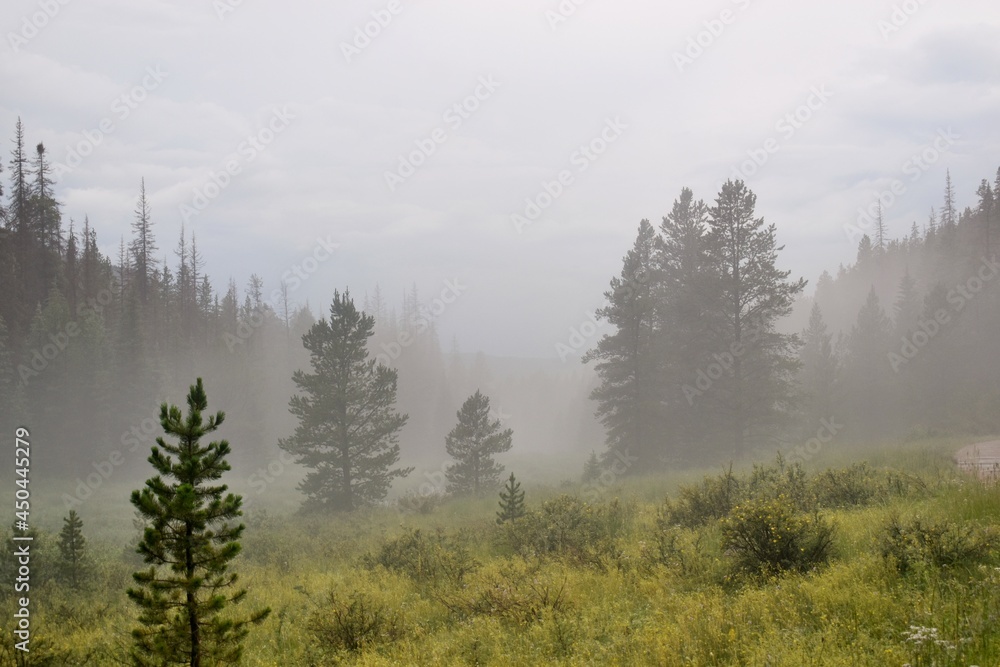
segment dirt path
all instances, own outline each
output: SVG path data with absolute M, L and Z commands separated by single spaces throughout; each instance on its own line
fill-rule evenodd
M 962 448 L 955 455 L 955 461 L 960 469 L 976 473 L 982 479 L 995 481 L 1000 479 L 1000 440 L 969 445 Z

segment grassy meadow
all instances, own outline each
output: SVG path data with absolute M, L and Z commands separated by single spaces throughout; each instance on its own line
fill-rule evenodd
M 583 488 L 578 481 L 551 486 L 525 482 L 527 514 L 512 524 L 496 524 L 497 496 L 480 500 L 419 498 L 405 504 L 334 517 L 297 516 L 286 509 L 295 504 L 294 480 L 274 487 L 248 508 L 242 554 L 235 564 L 249 593 L 239 610 L 269 606 L 273 613 L 246 638 L 243 664 L 250 666 L 319 665 L 763 665 L 1000 666 L 1000 492 L 959 473 L 949 457 L 965 440 L 924 440 L 877 449 L 824 452 L 801 467 L 771 458 L 756 465 L 655 477 L 606 478 Z M 14 663 L 13 639 L 4 625 L 0 665 L 128 665 L 129 631 L 136 623 L 136 611 L 123 594 L 141 561 L 130 551 L 137 539 L 126 487 L 121 485 L 120 502 L 80 507 L 93 561 L 87 585 L 75 592 L 53 578 L 55 536 L 40 536 L 33 565 L 32 649 L 29 662 Z M 49 507 L 63 509 L 54 489 Z M 4 613 L 14 613 L 8 589 Z

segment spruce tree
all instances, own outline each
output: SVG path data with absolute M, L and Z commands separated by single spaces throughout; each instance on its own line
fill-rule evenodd
M 514 473 L 511 473 L 504 487 L 500 493 L 500 499 L 499 503 L 500 509 L 497 513 L 497 523 L 501 525 L 508 521 L 513 523 L 517 519 L 523 517 L 525 513 L 524 501 L 525 493 L 520 490 L 520 483 L 516 481 Z
M 710 316 L 718 325 L 717 353 L 730 368 L 708 390 L 728 433 L 733 455 L 744 455 L 747 442 L 765 437 L 789 414 L 794 396 L 792 379 L 799 363 L 794 353 L 799 342 L 797 336 L 778 333 L 775 326 L 778 320 L 790 314 L 795 300 L 805 287 L 805 280 L 789 281 L 790 272 L 777 269 L 777 255 L 784 247 L 777 245 L 775 226 L 755 215 L 756 195 L 741 181 L 728 181 L 723 186 L 710 213 L 707 254 L 718 273 L 719 298 L 708 305 L 718 310 Z
M 85 583 L 86 577 L 89 572 L 89 561 L 86 549 L 86 541 L 82 531 L 83 525 L 82 520 L 75 510 L 70 510 L 69 515 L 64 518 L 64 525 L 59 536 L 59 559 L 57 565 L 57 576 L 60 581 L 74 589 L 78 589 Z
M 28 234 L 29 226 L 29 206 L 28 202 L 30 194 L 28 159 L 25 149 L 24 127 L 19 116 L 15 128 L 14 148 L 10 159 L 12 186 L 10 194 L 10 203 L 8 211 L 10 218 L 9 223 L 20 233 Z
M 590 456 L 585 464 L 582 476 L 582 481 L 586 483 L 594 481 L 598 479 L 603 469 L 596 452 L 592 451 Z
M 907 269 L 900 281 L 894 306 L 894 331 L 897 338 L 907 336 L 917 325 L 920 316 L 921 306 L 916 287 L 916 282 Z
M 136 281 L 140 303 L 145 306 L 149 300 L 155 265 L 154 253 L 157 249 L 152 226 L 151 214 L 147 198 L 144 177 L 141 181 L 140 192 L 135 213 L 135 219 L 132 224 L 134 235 L 129 248 L 134 264 L 134 277 Z
M 984 233 L 986 256 L 991 258 L 991 232 L 994 204 L 995 206 L 995 193 L 987 179 L 982 179 L 980 186 L 976 192 L 980 199 L 978 207 L 981 216 Z
M 499 477 L 504 467 L 494 461 L 493 456 L 510 450 L 512 446 L 512 429 L 502 430 L 500 419 L 490 420 L 490 399 L 478 390 L 465 401 L 457 414 L 458 422 L 446 437 L 446 451 L 455 461 L 445 472 L 449 492 L 457 495 L 470 494 L 482 498 L 486 489 L 496 487 L 499 483 Z
M 898 371 L 900 366 L 890 354 L 898 350 L 898 342 L 892 341 L 892 322 L 883 309 L 872 285 L 865 303 L 859 311 L 856 322 L 847 337 L 847 346 L 844 371 L 845 384 L 852 388 L 847 400 L 847 412 L 852 415 L 852 425 L 867 433 L 878 433 L 888 421 L 889 379 L 890 370 Z
M 135 665 L 183 664 L 193 666 L 239 662 L 249 623 L 260 623 L 271 610 L 264 609 L 242 618 L 221 615 L 228 604 L 241 602 L 247 590 L 232 590 L 239 577 L 229 565 L 239 553 L 244 524 L 235 522 L 241 514 L 242 497 L 227 492 L 228 486 L 214 483 L 231 468 L 226 459 L 231 447 L 226 440 L 200 444 L 203 437 L 216 431 L 225 419 L 223 411 L 203 418 L 208 403 L 201 377 L 188 393 L 186 417 L 177 406 L 160 405 L 160 423 L 166 434 L 177 438 L 177 443 L 168 443 L 159 436 L 148 460 L 158 474 L 130 496 L 146 526 L 137 550 L 149 568 L 133 574 L 136 585 L 126 593 L 140 607 L 140 626 L 132 631 L 135 643 L 132 655 Z
M 708 403 L 693 401 L 692 387 L 699 371 L 713 361 L 711 355 L 719 350 L 712 333 L 720 328 L 707 315 L 719 311 L 709 306 L 718 300 L 718 284 L 707 254 L 707 230 L 708 208 L 702 200 L 695 200 L 690 188 L 683 188 L 668 215 L 663 218 L 654 256 L 654 275 L 650 276 L 655 302 L 655 357 L 659 362 L 657 392 L 661 403 L 662 419 L 659 430 L 669 447 L 668 451 L 657 453 L 657 459 L 688 464 L 704 456 L 704 443 L 713 436 L 705 426 L 712 423 Z M 644 469 L 657 462 L 648 455 L 642 464 Z
M 290 401 L 290 412 L 300 420 L 292 436 L 279 440 L 279 446 L 310 470 L 298 487 L 306 496 L 303 510 L 349 511 L 381 501 L 385 497 L 394 478 L 408 475 L 413 468 L 394 468 L 400 457 L 398 435 L 408 417 L 396 411 L 397 372 L 369 357 L 367 342 L 373 334 L 374 318 L 357 309 L 348 292 L 335 291 L 328 318 L 319 319 L 303 337 L 303 344 L 309 352 L 313 373 L 296 371 L 292 378 L 299 391 Z
M 4 318 L 0 315 L 0 432 L 11 433 L 25 415 L 24 384 L 19 379 L 15 365 L 15 352 L 12 348 L 9 333 Z
M 803 345 L 800 351 L 800 381 L 805 395 L 807 423 L 805 428 L 815 430 L 817 420 L 831 416 L 833 407 L 833 394 L 837 363 L 833 352 L 832 337 L 828 332 L 819 304 L 814 302 L 810 315 L 808 328 L 802 334 Z
M 660 421 L 660 401 L 655 389 L 660 378 L 658 374 L 659 362 L 655 341 L 656 302 L 652 282 L 656 232 L 648 220 L 641 220 L 634 246 L 625 256 L 620 276 L 613 278 L 605 295 L 608 304 L 597 312 L 598 317 L 607 321 L 616 328 L 615 332 L 603 336 L 595 347 L 583 355 L 582 362 L 596 361 L 595 369 L 602 382 L 590 395 L 598 403 L 597 416 L 606 429 L 607 459 L 619 454 L 638 458 L 644 467 L 658 462 L 662 428 Z

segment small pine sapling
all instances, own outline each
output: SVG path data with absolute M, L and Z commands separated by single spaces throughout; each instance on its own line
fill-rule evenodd
M 497 523 L 501 525 L 508 521 L 513 522 L 517 519 L 523 517 L 525 513 L 524 502 L 525 492 L 520 490 L 520 483 L 516 481 L 514 473 L 512 472 L 500 494 L 500 500 L 499 505 L 501 509 L 497 513 Z
M 57 568 L 57 577 L 59 581 L 74 589 L 79 589 L 85 582 L 89 569 L 89 564 L 86 551 L 86 541 L 82 531 L 83 525 L 82 520 L 75 510 L 70 510 L 69 515 L 64 518 L 64 525 L 59 536 L 59 558 Z

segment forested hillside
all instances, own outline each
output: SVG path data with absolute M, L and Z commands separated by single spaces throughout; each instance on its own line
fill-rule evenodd
M 869 440 L 931 433 L 987 434 L 1000 429 L 1000 355 L 1000 294 L 995 249 L 1000 243 L 994 194 L 1000 186 L 1000 170 L 994 184 L 987 180 L 956 189 L 947 174 L 941 209 L 900 239 L 888 233 L 881 203 L 873 204 L 873 215 L 846 222 L 844 232 L 858 240 L 857 262 L 822 274 L 809 298 L 802 281 L 779 269 L 782 253 L 796 250 L 778 245 L 779 230 L 765 222 L 753 193 L 740 181 L 726 183 L 712 204 L 699 200 L 685 187 L 657 228 L 645 219 L 606 296 L 609 305 L 598 313 L 617 328 L 589 353 L 603 381 L 592 395 L 608 432 L 606 462 L 626 454 L 642 461 L 641 470 L 708 463 L 778 450 L 787 454 L 811 439 Z M 795 337 L 785 333 L 794 306 L 808 313 L 808 326 Z M 961 193 L 975 194 L 960 212 Z
M 277 457 L 277 442 L 294 424 L 287 405 L 294 390 L 291 373 L 309 360 L 300 339 L 328 304 L 295 303 L 292 280 L 269 284 L 255 272 L 244 287 L 232 280 L 213 280 L 194 231 L 175 216 L 154 211 L 142 175 L 135 175 L 136 207 L 120 213 L 131 220 L 131 235 L 117 239 L 98 237 L 104 221 L 90 220 L 85 211 L 64 212 L 51 160 L 42 143 L 30 150 L 25 127 L 18 121 L 0 187 L 0 423 L 7 432 L 16 424 L 29 423 L 48 446 L 38 449 L 38 465 L 46 469 L 46 479 L 84 478 L 116 451 L 115 469 L 140 469 L 160 428 L 154 417 L 164 398 L 184 391 L 194 376 L 204 376 L 232 419 L 229 438 L 237 444 L 233 459 L 237 470 L 250 470 Z M 560 361 L 511 363 L 458 351 L 456 340 L 444 351 L 435 326 L 440 313 L 434 299 L 424 299 L 414 284 L 397 301 L 388 299 L 377 285 L 356 290 L 355 297 L 378 323 L 368 348 L 375 359 L 400 370 L 399 406 L 411 416 L 403 435 L 403 460 L 438 469 L 446 459 L 443 440 L 463 399 L 479 387 L 496 397 L 496 414 L 518 429 L 521 452 L 541 448 L 581 452 L 600 445 L 600 436 L 587 399 L 591 374 L 584 368 Z M 334 251 L 320 242 L 313 252 L 328 259 Z

